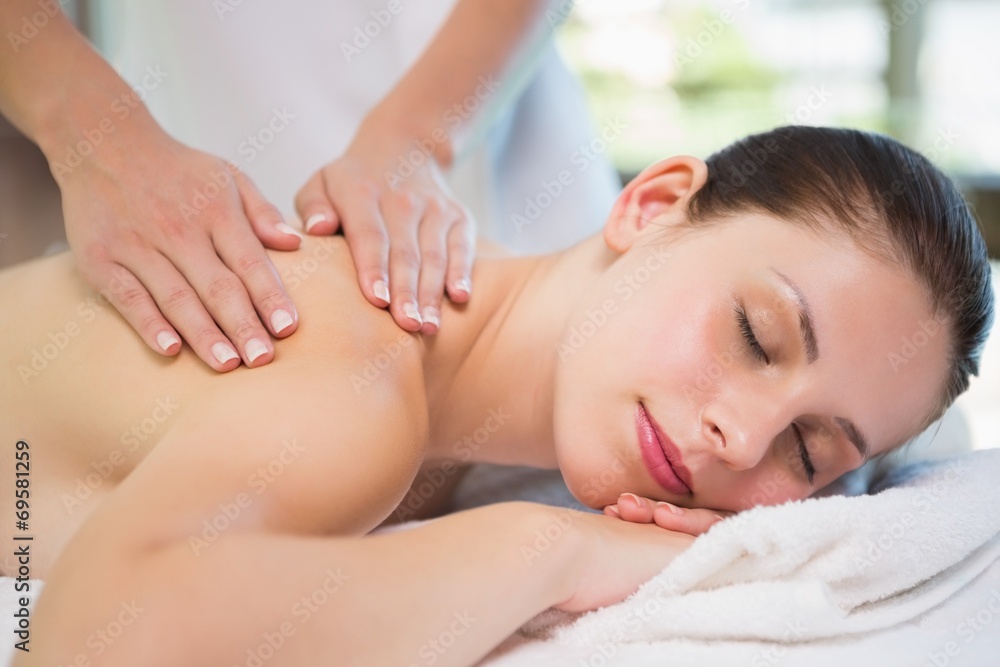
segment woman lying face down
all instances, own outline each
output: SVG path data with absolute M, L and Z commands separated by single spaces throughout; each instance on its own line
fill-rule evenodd
M 576 512 L 568 536 L 537 562 L 523 563 L 512 544 L 527 542 L 551 517 L 532 503 L 505 503 L 451 515 L 407 532 L 365 536 L 408 502 L 407 491 L 437 471 L 443 500 L 464 464 L 487 462 L 559 469 L 574 496 L 596 510 L 617 503 L 624 519 L 650 521 L 618 500 L 623 492 L 713 513 L 801 498 L 924 430 L 967 386 L 994 316 L 986 246 L 955 186 L 923 158 L 888 138 L 849 130 L 790 127 L 747 138 L 706 160 L 677 156 L 650 166 L 623 190 L 602 233 L 558 254 L 516 258 L 479 256 L 471 302 L 442 305 L 442 329 L 433 337 L 402 332 L 358 293 L 353 262 L 342 238 L 306 240 L 298 253 L 270 253 L 300 309 L 300 332 L 277 347 L 279 359 L 263 368 L 216 375 L 186 350 L 172 360 L 157 356 L 75 276 L 68 254 L 0 272 L 0 303 L 13 312 L 34 313 L 11 331 L 2 360 L 13 369 L 0 386 L 0 406 L 17 405 L 17 414 L 0 418 L 0 437 L 28 442 L 32 458 L 33 575 L 48 579 L 32 627 L 55 641 L 14 664 L 71 664 L 97 623 L 129 598 L 147 609 L 146 631 L 118 641 L 104 664 L 133 664 L 155 654 L 164 665 L 241 661 L 248 643 L 282 625 L 284 612 L 336 563 L 352 582 L 295 637 L 305 656 L 333 643 L 362 664 L 401 663 L 460 607 L 483 611 L 464 644 L 440 664 L 467 664 L 549 605 L 577 611 L 621 600 L 670 561 L 691 539 L 672 531 Z M 209 628 L 188 620 L 191 595 L 227 624 Z M 57 355 L 34 355 L 55 331 L 68 333 Z M 386 621 L 399 631 L 389 644 L 371 628 Z M 238 603 L 252 584 L 257 604 Z M 403 598 L 426 610 L 415 619 Z M 179 622 L 190 642 L 175 642 Z

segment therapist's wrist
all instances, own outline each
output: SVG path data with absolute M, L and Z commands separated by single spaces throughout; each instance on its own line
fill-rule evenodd
M 55 115 L 42 125 L 35 140 L 49 163 L 50 170 L 58 181 L 75 171 L 79 167 L 115 161 L 139 149 L 146 142 L 166 136 L 135 92 L 126 86 L 119 89 L 83 98 L 77 97 L 72 104 L 68 104 L 61 114 Z
M 455 142 L 453 133 L 455 121 L 450 119 L 447 111 L 435 113 L 424 108 L 404 109 L 391 98 L 387 98 L 367 114 L 358 130 L 358 136 L 366 135 L 394 145 L 401 154 L 416 150 L 433 159 L 439 168 L 446 171 L 450 169 L 454 161 L 455 153 Z

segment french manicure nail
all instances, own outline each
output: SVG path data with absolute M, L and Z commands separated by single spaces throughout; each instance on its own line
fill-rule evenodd
M 380 279 L 373 284 L 373 291 L 377 297 L 388 303 L 390 302 L 390 296 L 388 286 L 386 282 Z
M 608 506 L 606 509 L 612 513 L 616 516 L 620 518 L 620 514 L 617 508 L 613 506 Z
M 305 228 L 307 232 L 310 232 L 314 226 L 321 223 L 329 220 L 326 214 L 322 213 L 315 213 L 308 218 L 305 222 Z
M 162 331 L 157 334 L 156 341 L 163 351 L 168 351 L 173 346 L 180 343 L 180 340 L 172 333 L 168 331 Z
M 666 507 L 674 514 L 678 515 L 682 514 L 682 510 L 678 507 L 666 502 L 660 501 L 655 504 L 658 506 L 662 506 Z
M 296 230 L 286 223 L 282 222 L 276 226 L 277 230 L 284 234 L 289 235 L 293 235 L 301 239 L 304 237 Z
M 420 314 L 416 305 L 412 303 L 406 303 L 403 307 L 404 314 L 409 318 L 414 320 L 422 324 L 423 322 L 420 316 Z
M 254 338 L 248 341 L 245 348 L 246 356 L 249 362 L 252 363 L 259 357 L 267 352 L 267 348 L 265 344 L 259 340 Z
M 423 312 L 422 318 L 424 322 L 432 324 L 437 327 L 440 327 L 440 319 L 436 309 L 430 307 L 426 307 Z
M 211 351 L 215 359 L 221 364 L 225 364 L 239 356 L 229 345 L 220 342 L 215 344 L 211 347 Z
M 463 278 L 455 281 L 453 284 L 455 290 L 464 292 L 467 294 L 471 294 L 471 285 L 468 279 Z
M 642 507 L 645 505 L 640 498 L 636 495 L 632 493 L 624 493 L 621 495 L 627 496 L 633 499 L 637 506 Z
M 290 313 L 280 309 L 273 312 L 270 318 L 273 331 L 277 334 L 282 332 L 289 326 L 293 324 L 293 319 Z

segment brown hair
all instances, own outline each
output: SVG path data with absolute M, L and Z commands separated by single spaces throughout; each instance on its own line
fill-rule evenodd
M 920 427 L 920 431 L 938 418 L 969 385 L 969 375 L 978 375 L 980 356 L 994 318 L 994 299 L 987 251 L 978 223 L 954 183 L 923 156 L 886 135 L 855 130 L 798 126 L 785 126 L 739 140 L 707 158 L 708 180 L 689 202 L 688 218 L 694 227 L 749 211 L 768 213 L 787 221 L 819 229 L 844 231 L 860 248 L 908 269 L 926 288 L 935 317 L 951 335 L 949 377 L 936 409 Z

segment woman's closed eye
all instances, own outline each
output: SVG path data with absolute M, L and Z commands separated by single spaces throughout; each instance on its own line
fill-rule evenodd
M 791 427 L 794 433 L 799 455 L 805 475 L 809 483 L 812 484 L 814 480 L 816 472 L 803 436 L 800 427 L 796 424 L 792 422 Z
M 754 357 L 767 364 L 770 364 L 769 357 L 760 344 L 750 324 L 745 310 L 741 304 L 738 303 L 734 306 L 738 325 L 742 335 Z

